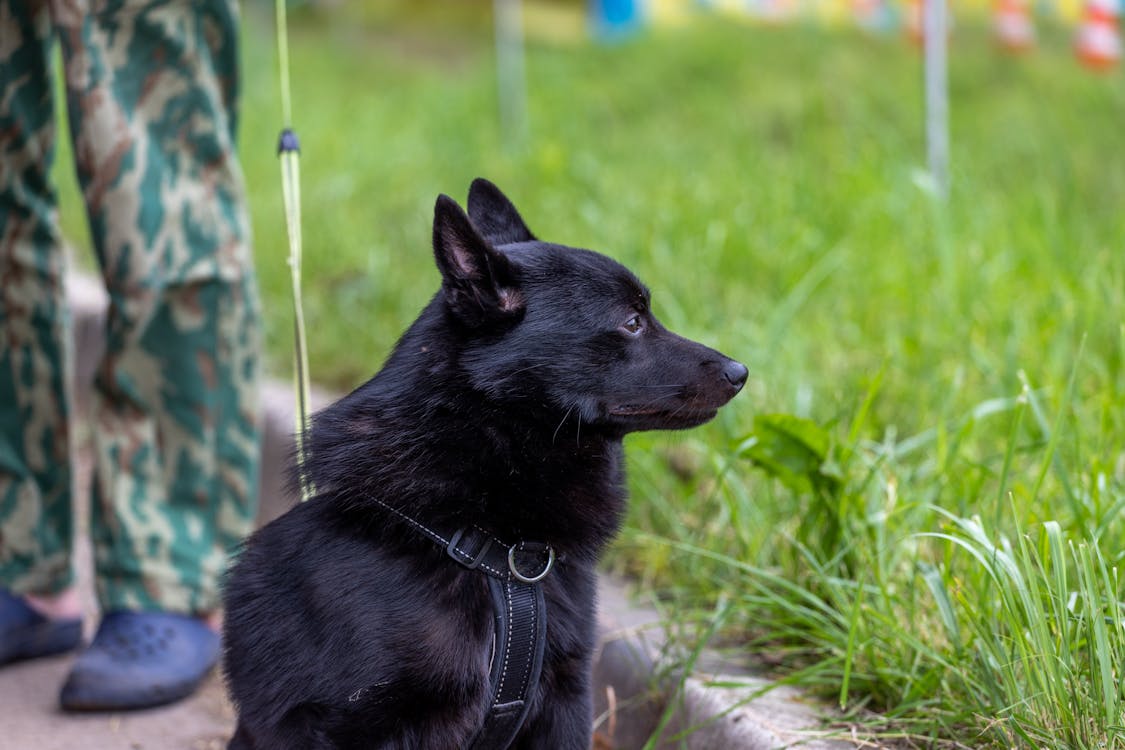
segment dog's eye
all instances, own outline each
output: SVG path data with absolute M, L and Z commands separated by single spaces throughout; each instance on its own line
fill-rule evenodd
M 634 335 L 638 334 L 643 330 L 644 326 L 643 321 L 639 315 L 635 315 L 623 324 L 622 328 L 627 332 Z

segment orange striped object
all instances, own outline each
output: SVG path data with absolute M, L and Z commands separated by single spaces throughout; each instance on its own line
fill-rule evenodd
M 1122 43 L 1118 28 L 1118 0 L 1086 0 L 1083 16 L 1077 32 L 1075 44 L 1076 54 L 1084 65 L 1095 70 L 1108 70 L 1114 68 L 1120 61 L 1122 54 Z

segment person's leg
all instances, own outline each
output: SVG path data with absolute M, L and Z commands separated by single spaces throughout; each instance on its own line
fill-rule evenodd
M 257 495 L 259 314 L 240 170 L 235 151 L 237 68 L 237 8 L 234 0 L 139 2 L 110 1 L 95 14 L 74 14 L 73 5 L 58 1 L 55 19 L 63 46 L 68 103 L 78 170 L 96 250 L 110 298 L 106 354 L 97 372 L 94 425 L 96 462 L 92 522 L 99 601 L 107 615 L 90 651 L 95 651 L 105 628 L 120 626 L 120 611 L 206 615 L 218 607 L 218 584 L 229 553 L 252 526 Z M 84 654 L 71 678 L 84 670 Z
M 94 15 L 57 15 L 66 69 L 67 93 L 77 164 L 96 250 L 110 298 L 106 353 L 97 372 L 95 402 L 96 471 L 93 523 L 99 600 L 105 612 L 122 609 L 204 614 L 218 607 L 218 582 L 229 551 L 251 528 L 256 499 L 257 455 L 258 307 L 240 170 L 235 151 L 237 67 L 237 8 L 234 0 L 155 2 L 116 1 Z
M 67 387 L 67 324 L 63 285 L 64 254 L 56 223 L 55 193 L 48 180 L 56 143 L 51 78 L 52 35 L 47 4 L 38 0 L 0 4 L 0 145 L 0 595 L 0 664 L 64 650 L 78 644 L 78 603 L 71 586 L 72 509 Z M 61 639 L 49 620 L 68 620 Z

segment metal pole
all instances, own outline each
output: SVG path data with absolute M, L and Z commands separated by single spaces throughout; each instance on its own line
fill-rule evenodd
M 520 0 L 494 0 L 494 11 L 497 63 L 498 95 L 499 110 L 502 134 L 506 145 L 512 146 L 523 142 L 527 133 L 526 86 L 523 30 Z
M 925 63 L 925 77 L 928 165 L 935 192 L 941 198 L 947 197 L 949 188 L 949 143 L 948 120 L 947 53 L 948 34 L 947 13 L 947 0 L 923 0 L 924 7 L 923 28 Z

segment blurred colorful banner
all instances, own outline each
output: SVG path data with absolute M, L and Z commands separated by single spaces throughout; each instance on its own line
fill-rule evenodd
M 874 25 L 898 25 L 908 12 L 907 3 L 903 0 L 774 0 L 630 0 L 626 2 L 605 2 L 619 12 L 626 5 L 634 17 L 629 23 L 649 22 L 658 25 L 672 25 L 685 22 L 699 13 L 714 12 L 757 21 L 781 21 L 795 18 L 814 19 L 831 24 L 852 24 L 867 18 Z M 1035 17 L 1059 19 L 1069 23 L 1077 23 L 1082 16 L 1083 0 L 1029 0 L 1030 10 Z M 951 9 L 954 16 L 987 18 L 994 10 L 994 0 L 952 0 Z

